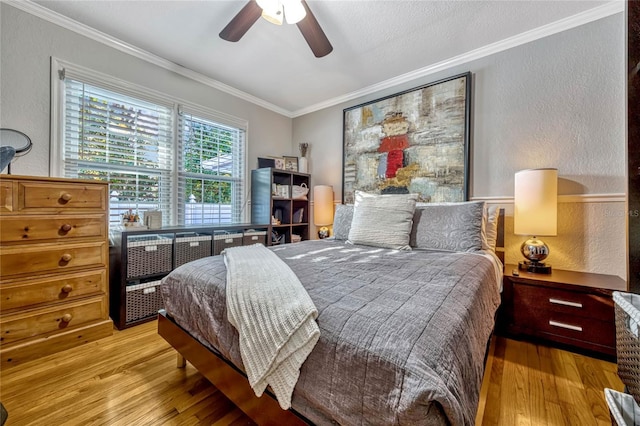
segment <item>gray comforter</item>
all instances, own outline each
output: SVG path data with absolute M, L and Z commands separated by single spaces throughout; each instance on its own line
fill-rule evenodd
M 483 371 L 486 346 L 494 324 L 494 315 L 500 299 L 494 264 L 487 257 L 466 253 L 403 251 L 348 245 L 341 241 L 321 240 L 272 247 L 299 277 L 319 311 L 320 340 L 303 366 L 293 396 L 292 407 L 316 424 L 439 424 L 470 425 L 474 423 Z M 167 312 L 195 337 L 243 369 L 236 330 L 228 323 L 225 302 L 226 269 L 220 255 L 182 265 L 165 278 L 161 290 Z

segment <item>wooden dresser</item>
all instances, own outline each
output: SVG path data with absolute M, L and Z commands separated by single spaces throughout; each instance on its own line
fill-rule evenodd
M 67 179 L 0 175 L 0 369 L 111 335 L 113 326 L 108 314 L 108 266 L 109 262 L 108 231 L 108 183 Z
M 614 305 L 612 298 L 613 291 L 626 291 L 626 282 L 618 276 L 559 270 L 554 269 L 551 274 L 537 274 L 517 270 L 517 265 L 505 265 L 504 284 L 502 295 L 503 304 L 501 311 L 500 325 L 510 337 L 518 337 L 542 339 L 548 342 L 561 344 L 570 349 L 580 349 L 610 357 L 616 357 Z M 517 271 L 518 275 L 513 275 L 512 271 Z

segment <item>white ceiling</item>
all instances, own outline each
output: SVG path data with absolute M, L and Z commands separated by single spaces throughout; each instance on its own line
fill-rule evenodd
M 244 5 L 246 0 L 171 1 L 143 0 L 118 1 L 36 0 L 37 4 L 138 48 L 244 92 L 291 116 L 295 116 L 325 106 L 354 92 L 359 93 L 409 73 L 413 75 L 466 54 L 516 38 L 524 33 L 531 39 L 544 34 L 543 28 L 554 26 L 562 29 L 562 22 L 576 21 L 576 14 L 585 22 L 602 16 L 604 9 L 622 8 L 619 2 L 573 0 L 567 1 L 484 1 L 436 1 L 308 0 L 308 4 L 335 49 L 325 58 L 315 58 L 295 25 L 276 26 L 260 18 L 238 43 L 221 40 L 217 35 Z

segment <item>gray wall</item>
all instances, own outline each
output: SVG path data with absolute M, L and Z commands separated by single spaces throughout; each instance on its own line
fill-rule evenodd
M 510 199 L 513 195 L 513 174 L 525 168 L 558 167 L 560 200 L 558 236 L 545 238 L 551 249 L 549 263 L 558 268 L 615 274 L 626 278 L 625 239 L 625 124 L 624 15 L 620 13 L 606 18 L 379 92 L 294 119 L 292 149 L 300 142 L 310 142 L 310 170 L 313 174 L 313 184 L 328 184 L 334 187 L 336 201 L 341 199 L 342 159 L 342 109 L 470 70 L 474 76 L 472 142 L 471 197 L 490 200 L 505 206 L 507 214 L 507 263 L 520 261 L 519 246 L 524 238 L 513 235 L 512 206 Z
M 19 130 L 30 136 L 34 144 L 33 150 L 27 156 L 16 159 L 12 166 L 12 174 L 43 176 L 49 175 L 50 124 L 50 60 L 51 56 L 119 78 L 203 106 L 244 119 L 248 121 L 248 169 L 256 168 L 258 156 L 290 154 L 292 127 L 291 119 L 117 50 L 5 4 L 0 3 L 0 126 Z

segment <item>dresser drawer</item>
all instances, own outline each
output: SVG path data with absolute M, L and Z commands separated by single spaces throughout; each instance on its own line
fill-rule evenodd
M 0 212 L 9 212 L 13 211 L 13 183 L 9 181 L 0 181 Z
M 0 229 L 0 242 L 23 242 L 53 239 L 69 239 L 77 237 L 89 237 L 106 238 L 106 219 L 104 214 L 87 214 L 85 215 L 64 215 L 46 216 L 36 215 L 32 216 L 28 215 L 4 217 Z
M 3 313 L 11 310 L 40 304 L 69 301 L 82 297 L 101 294 L 106 288 L 106 270 L 102 270 L 63 275 L 52 278 L 47 278 L 31 280 L 16 280 L 0 284 L 0 303 L 2 307 Z
M 106 197 L 107 185 L 95 185 L 89 184 L 83 185 L 75 183 L 41 182 L 20 181 L 18 184 L 18 211 L 48 211 L 81 210 L 85 211 L 89 209 L 102 210 L 106 210 Z
M 614 313 L 613 302 L 611 298 L 593 294 L 569 291 L 561 289 L 515 283 L 513 284 L 513 307 L 514 311 L 534 309 L 552 312 L 564 313 L 569 315 L 587 318 L 591 318 L 603 321 L 614 322 Z
M 580 342 L 589 343 L 614 348 L 615 346 L 615 325 L 613 321 L 603 321 L 592 318 L 572 315 L 560 312 L 543 310 L 516 310 L 514 312 L 514 319 L 516 323 L 528 329 L 533 334 L 553 339 L 554 335 L 576 340 L 573 343 L 581 347 Z
M 26 311 L 12 315 L 3 316 L 0 322 L 0 342 L 2 346 L 39 335 L 61 331 L 102 319 L 106 316 L 107 309 L 105 296 L 97 298 L 92 298 L 38 310 Z
M 0 247 L 0 266 L 3 281 L 13 275 L 29 275 L 46 272 L 71 271 L 75 269 L 86 267 L 102 267 L 108 264 L 108 253 L 106 241 L 72 244 L 33 244 L 25 246 L 18 246 Z

